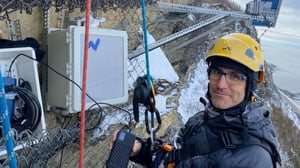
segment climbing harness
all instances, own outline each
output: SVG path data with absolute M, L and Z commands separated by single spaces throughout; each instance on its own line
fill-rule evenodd
M 276 162 L 281 162 L 280 157 L 274 146 L 266 141 L 260 138 L 250 135 L 249 134 L 248 138 L 243 141 L 241 139 L 240 135 L 230 132 L 226 131 L 222 133 L 221 137 L 217 137 L 204 142 L 191 144 L 189 145 L 184 146 L 184 148 L 171 150 L 168 154 L 167 158 L 164 163 L 170 163 L 172 164 L 177 163 L 183 160 L 197 156 L 203 155 L 214 152 L 218 150 L 223 148 L 228 149 L 232 149 L 244 147 L 252 145 L 257 145 L 262 147 L 267 151 L 269 152 L 272 157 L 274 167 L 276 167 Z

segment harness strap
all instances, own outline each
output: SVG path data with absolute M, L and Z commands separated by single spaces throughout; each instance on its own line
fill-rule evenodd
M 273 145 L 264 140 L 249 134 L 249 136 L 242 141 L 241 136 L 238 134 L 233 133 L 228 131 L 226 131 L 222 133 L 220 137 L 209 139 L 207 141 L 203 142 L 184 145 L 181 149 L 175 149 L 169 152 L 165 161 L 166 164 L 174 162 L 177 163 L 183 160 L 197 156 L 215 152 L 216 151 L 223 148 L 230 149 L 234 149 L 238 147 L 241 147 L 253 145 L 258 145 L 262 147 L 269 152 L 272 157 L 274 167 L 276 167 L 276 162 L 281 162 L 280 156 L 279 155 L 277 151 Z
M 179 149 L 175 149 L 169 152 L 168 155 L 166 162 L 167 163 L 173 162 L 178 163 L 178 162 L 195 156 L 208 154 L 209 153 L 214 152 L 224 147 L 223 143 L 221 138 L 214 138 L 207 141 L 201 143 L 197 143 L 186 145 L 183 148 Z

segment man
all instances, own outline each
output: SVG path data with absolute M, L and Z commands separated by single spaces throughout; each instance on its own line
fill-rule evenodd
M 167 167 L 185 168 L 189 167 L 198 168 L 210 167 L 219 168 L 239 167 L 237 168 L 269 168 L 276 167 L 276 163 L 280 163 L 280 157 L 277 150 L 278 144 L 273 126 L 270 119 L 270 115 L 266 107 L 254 101 L 254 92 L 258 84 L 263 83 L 264 77 L 264 61 L 261 49 L 258 43 L 248 35 L 237 33 L 232 33 L 216 40 L 209 50 L 205 59 L 208 65 L 208 74 L 209 82 L 207 96 L 208 102 L 202 101 L 205 105 L 205 109 L 191 117 L 180 131 L 176 146 L 180 146 L 176 149 L 174 146 L 171 151 L 165 152 L 162 148 L 158 147 L 155 151 L 150 152 L 150 144 L 146 141 L 140 138 L 136 138 L 136 143 L 132 149 L 131 160 L 149 167 L 155 167 L 162 162 Z M 110 149 L 115 139 L 116 133 L 112 137 Z

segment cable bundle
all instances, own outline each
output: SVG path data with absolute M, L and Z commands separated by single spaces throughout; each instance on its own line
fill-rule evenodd
M 13 128 L 17 130 L 17 132 L 20 132 L 25 130 L 29 130 L 32 132 L 37 128 L 40 122 L 41 118 L 42 111 L 40 103 L 36 96 L 32 93 L 30 84 L 26 81 L 23 80 L 21 84 L 20 85 L 21 87 L 16 86 L 12 85 L 10 86 L 6 86 L 6 92 L 14 92 L 16 93 L 15 102 L 15 108 L 16 108 L 14 116 L 11 120 L 11 124 Z
M 42 114 L 41 107 L 39 101 L 35 95 L 29 90 L 25 88 L 21 87 L 13 87 L 13 89 L 17 94 L 16 100 L 18 105 L 16 110 L 21 114 L 21 118 L 14 117 L 12 121 L 12 126 L 19 132 L 24 131 L 22 130 L 28 129 L 33 132 L 37 127 L 38 126 L 41 119 L 41 112 Z

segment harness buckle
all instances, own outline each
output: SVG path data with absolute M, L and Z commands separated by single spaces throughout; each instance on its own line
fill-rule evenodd
M 224 131 L 223 133 L 222 131 L 221 138 L 222 140 L 225 147 L 225 148 L 230 149 L 236 148 L 237 146 L 242 144 L 242 142 L 240 136 L 238 136 L 238 135 L 228 131 Z

